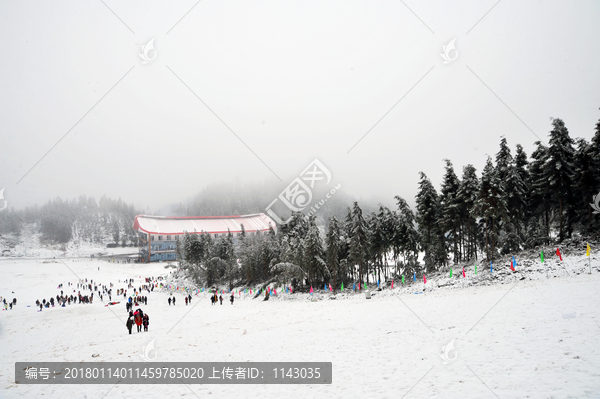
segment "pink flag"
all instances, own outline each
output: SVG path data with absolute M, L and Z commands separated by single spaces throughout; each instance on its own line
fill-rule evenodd
M 392 280 L 391 288 L 393 289 L 394 285 L 394 280 Z
M 290 288 L 290 293 L 294 292 L 293 291 L 292 286 L 290 286 L 289 290 Z
M 462 269 L 463 277 L 464 279 L 466 276 L 464 268 L 464 265 L 463 267 L 463 271 Z
M 333 291 L 331 284 L 329 284 L 329 290 L 332 291 Z
M 424 278 L 424 284 L 428 283 L 427 282 L 425 275 L 423 276 Z
M 273 290 L 274 295 L 278 294 L 276 293 L 276 289 L 273 289 Z
M 311 285 L 310 291 L 311 295 L 313 292 L 313 288 Z

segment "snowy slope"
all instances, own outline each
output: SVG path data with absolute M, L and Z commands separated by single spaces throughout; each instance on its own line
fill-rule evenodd
M 195 298 L 191 306 L 185 306 L 182 295 L 178 294 L 177 306 L 167 306 L 167 292 L 152 292 L 144 309 L 151 317 L 150 332 L 128 335 L 124 323 L 126 316 L 124 304 L 108 307 L 96 300 L 93 304 L 45 309 L 41 312 L 26 306 L 59 293 L 58 283 L 77 282 L 78 277 L 92 279 L 104 284 L 115 283 L 115 288 L 125 287 L 119 280 L 149 276 L 166 275 L 173 269 L 165 269 L 163 264 L 114 264 L 101 261 L 66 261 L 55 263 L 27 260 L 0 260 L 0 296 L 18 297 L 18 305 L 13 311 L 0 311 L 0 397 L 99 398 L 141 397 L 145 398 L 206 397 L 264 398 L 269 397 L 304 398 L 402 398 L 502 398 L 600 398 L 600 305 L 600 274 L 595 268 L 592 275 L 574 272 L 585 267 L 585 257 L 566 257 L 568 274 L 559 267 L 548 280 L 543 272 L 529 273 L 522 281 L 509 274 L 495 282 L 480 269 L 478 286 L 463 282 L 463 278 L 430 277 L 424 294 L 422 282 L 403 288 L 396 281 L 394 290 L 372 291 L 375 295 L 369 301 L 362 295 L 346 292 L 331 300 L 332 294 L 319 291 L 312 296 L 307 294 L 281 295 L 266 302 L 243 295 L 233 304 L 212 306 L 204 293 Z M 144 346 L 154 339 L 159 361 L 329 361 L 333 363 L 333 385 L 279 385 L 157 385 L 66 385 L 30 386 L 14 384 L 14 361 L 140 361 Z M 447 365 L 440 356 L 442 348 L 455 338 L 456 359 Z M 474 274 L 464 281 L 476 282 Z

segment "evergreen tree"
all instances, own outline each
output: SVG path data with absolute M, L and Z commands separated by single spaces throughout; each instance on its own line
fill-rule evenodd
M 477 259 L 477 221 L 475 215 L 475 206 L 479 193 L 479 181 L 475 167 L 469 164 L 463 168 L 463 174 L 457 196 L 460 218 L 462 222 L 462 229 L 465 233 L 460 236 L 464 238 L 465 254 L 465 260 Z
M 315 221 L 316 217 L 314 215 L 309 217 L 308 224 L 308 230 L 306 238 L 304 241 L 304 254 L 305 260 L 304 264 L 309 274 L 309 281 L 314 282 L 318 278 L 326 282 L 330 279 L 330 273 L 325 262 L 325 252 L 322 239 L 318 228 Z
M 369 251 L 369 243 L 367 229 L 367 225 L 362 213 L 362 211 L 357 202 L 354 202 L 352 210 L 349 214 L 350 219 L 348 229 L 349 227 L 349 241 L 350 261 L 353 266 L 358 266 L 359 282 L 364 281 L 362 276 L 366 276 L 368 281 L 368 276 L 367 272 Z
M 548 148 L 539 141 L 534 143 L 537 147 L 532 154 L 532 162 L 529 163 L 529 182 L 528 186 L 530 190 L 528 209 L 527 214 L 531 216 L 528 220 L 527 247 L 533 247 L 542 244 L 549 244 L 550 236 L 550 194 L 549 187 L 545 178 L 545 171 L 547 168 L 549 154 Z
M 452 247 L 453 260 L 455 263 L 461 261 L 460 242 L 460 236 L 459 232 L 461 221 L 459 202 L 457 197 L 460 185 L 459 180 L 454 171 L 453 166 L 450 160 L 446 159 L 445 173 L 441 188 L 439 221 L 442 232 L 441 236 L 443 240 L 448 242 L 448 246 L 444 241 L 444 247 Z
M 572 210 L 573 198 L 571 185 L 574 175 L 574 168 L 573 161 L 575 152 L 573 146 L 574 142 L 569 135 L 568 130 L 561 119 L 555 118 L 552 122 L 553 129 L 550 134 L 548 153 L 548 160 L 544 173 L 544 177 L 548 185 L 552 205 L 559 217 L 559 242 L 563 240 L 570 229 L 570 220 L 567 220 L 568 226 L 565 225 L 565 214 Z
M 333 282 L 333 288 L 337 290 L 337 283 L 340 281 L 344 282 L 344 275 L 340 265 L 341 265 L 343 245 L 344 245 L 342 234 L 343 227 L 340 221 L 334 216 L 329 219 L 329 225 L 325 241 L 326 245 L 326 256 L 327 264 L 332 276 Z
M 493 261 L 496 250 L 496 244 L 498 240 L 498 221 L 505 217 L 506 213 L 506 204 L 504 201 L 505 196 L 490 157 L 488 157 L 486 164 L 482 173 L 480 190 L 475 209 L 477 213 L 483 220 L 485 229 L 485 243 L 487 259 Z
M 434 267 L 439 264 L 445 264 L 447 256 L 445 252 L 444 240 L 440 238 L 443 234 L 438 226 L 439 205 L 437 193 L 431 182 L 423 172 L 420 172 L 419 190 L 416 197 L 417 210 L 416 219 L 419 227 L 419 231 L 421 239 L 421 248 L 425 253 L 424 259 L 426 267 Z
M 600 187 L 598 172 L 598 167 L 594 159 L 593 148 L 585 139 L 581 138 L 577 140 L 577 149 L 574 155 L 574 174 L 575 178 L 574 187 L 576 193 L 574 196 L 574 205 L 576 216 L 580 224 L 582 232 L 586 230 L 588 234 L 592 234 L 592 226 L 593 216 L 591 204 Z

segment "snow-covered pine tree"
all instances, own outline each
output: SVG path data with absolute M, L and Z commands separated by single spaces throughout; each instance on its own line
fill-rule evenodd
M 549 187 L 549 193 L 552 200 L 551 204 L 559 217 L 559 241 L 562 241 L 571 231 L 571 221 L 565 218 L 573 206 L 573 198 L 572 185 L 574 174 L 574 169 L 573 160 L 575 151 L 573 147 L 574 142 L 570 135 L 563 121 L 556 117 L 552 122 L 553 129 L 550 132 L 550 136 L 548 152 L 548 161 L 544 170 L 544 177 Z
M 592 150 L 592 146 L 583 137 L 576 140 L 577 148 L 573 159 L 574 167 L 574 177 L 575 175 L 574 190 L 576 193 L 574 197 L 574 205 L 576 217 L 579 223 L 581 232 L 587 231 L 587 235 L 592 233 L 592 224 L 593 216 L 591 204 L 594 197 L 600 189 L 600 179 L 598 167 Z
M 369 242 L 368 238 L 367 225 L 362 213 L 362 210 L 356 201 L 354 202 L 352 210 L 349 214 L 350 218 L 349 227 L 349 248 L 351 265 L 357 265 L 359 276 L 358 275 L 359 282 L 364 282 L 363 277 L 366 277 L 368 282 L 368 276 L 367 272 L 368 268 L 369 248 Z
M 460 182 L 454 171 L 453 166 L 450 160 L 444 159 L 446 172 L 444 176 L 441 188 L 441 194 L 439 199 L 440 205 L 440 211 L 439 218 L 440 226 L 442 230 L 441 239 L 445 240 L 444 246 L 452 249 L 454 263 L 461 261 L 460 240 L 461 240 L 460 233 L 461 218 L 458 200 L 457 199 Z
M 340 266 L 341 265 L 343 246 L 344 244 L 342 236 L 342 223 L 334 216 L 329 219 L 329 224 L 325 240 L 326 248 L 326 258 L 327 264 L 332 276 L 333 284 L 333 290 L 337 289 L 338 282 L 343 282 L 345 278 L 344 272 Z
M 496 249 L 496 245 L 498 240 L 498 233 L 497 229 L 498 221 L 505 217 L 506 213 L 506 204 L 504 201 L 505 196 L 490 156 L 488 158 L 482 174 L 479 196 L 476 205 L 476 213 L 483 219 L 485 226 L 485 242 L 487 259 L 493 261 Z
M 461 216 L 463 233 L 462 235 L 465 248 L 462 252 L 464 253 L 463 260 L 477 259 L 477 219 L 474 211 L 479 191 L 479 181 L 475 167 L 469 164 L 463 168 L 463 173 L 458 192 L 457 199 L 459 206 L 459 212 Z
M 330 274 L 325 261 L 326 254 L 323 245 L 323 241 L 320 235 L 320 231 L 315 222 L 316 217 L 313 215 L 308 218 L 308 232 L 304 241 L 304 253 L 305 261 L 303 265 L 306 269 L 308 273 L 308 277 L 311 284 L 316 283 L 318 278 L 322 281 L 329 282 Z
M 417 211 L 416 218 L 419 227 L 419 231 L 421 239 L 421 248 L 425 253 L 424 259 L 426 268 L 435 268 L 439 264 L 445 264 L 446 260 L 444 241 L 440 240 L 441 232 L 439 228 L 439 206 L 438 195 L 434 187 L 429 179 L 423 172 L 419 172 L 420 176 L 419 190 L 416 196 Z

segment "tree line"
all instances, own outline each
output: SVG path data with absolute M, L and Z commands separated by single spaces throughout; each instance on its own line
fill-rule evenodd
M 52 244 L 66 243 L 73 239 L 94 243 L 112 243 L 124 246 L 137 244 L 137 236 L 133 228 L 134 217 L 138 214 L 133 205 L 127 204 L 120 199 L 115 200 L 102 196 L 98 202 L 92 197 L 81 196 L 77 199 L 69 200 L 63 200 L 59 198 L 49 201 L 41 207 L 35 206 L 15 211 L 8 209 L 0 213 L 0 235 L 11 234 L 18 237 L 23 231 L 40 232 L 42 241 Z
M 534 152 L 529 157 L 518 143 L 513 154 L 505 137 L 501 137 L 500 148 L 494 159 L 489 156 L 480 175 L 472 164 L 464 166 L 459 178 L 451 161 L 444 159 L 445 171 L 439 192 L 425 174 L 421 172 L 414 211 L 402 197 L 396 196 L 396 209 L 380 205 L 378 209 L 365 214 L 357 202 L 347 208 L 345 217 L 330 216 L 324 228 L 315 217 L 295 212 L 290 222 L 264 234 L 249 236 L 244 232 L 237 238 L 233 234 L 213 240 L 208 234 L 188 234 L 178 245 L 179 257 L 184 267 L 201 283 L 210 285 L 225 281 L 232 287 L 235 282 L 249 285 L 273 280 L 296 281 L 313 285 L 325 283 L 338 287 L 344 282 L 383 280 L 393 277 L 420 275 L 446 267 L 453 262 L 492 261 L 498 257 L 576 237 L 597 237 L 600 222 L 594 212 L 593 198 L 600 189 L 600 120 L 595 127 L 595 133 L 590 142 L 582 138 L 572 139 L 564 122 L 556 117 L 552 122 L 548 145 L 536 140 Z

